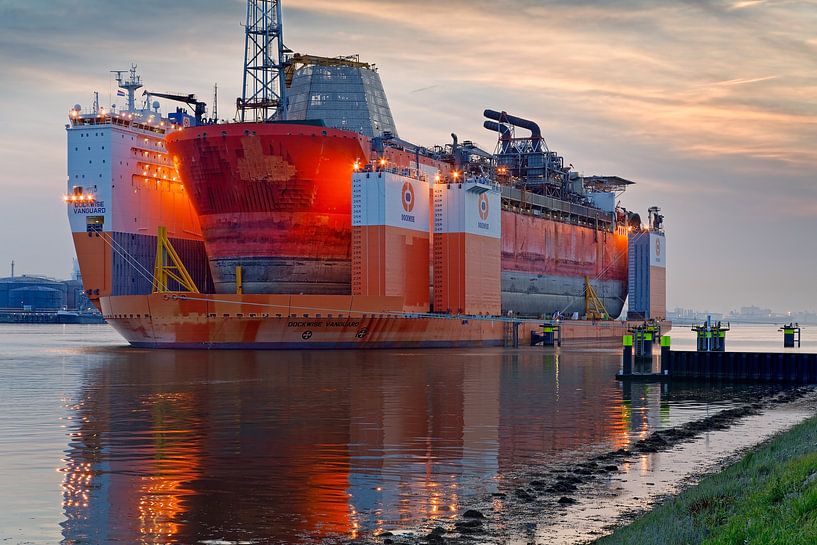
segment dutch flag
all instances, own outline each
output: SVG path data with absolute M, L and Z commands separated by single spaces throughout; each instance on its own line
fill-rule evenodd
M 117 96 L 124 96 L 128 95 L 122 90 L 121 89 L 117 90 Z

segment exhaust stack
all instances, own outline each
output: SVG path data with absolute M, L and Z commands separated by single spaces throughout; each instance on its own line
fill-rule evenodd
M 486 118 L 502 123 L 507 123 L 530 131 L 533 150 L 537 152 L 541 150 L 543 139 L 540 127 L 533 121 L 511 115 L 504 111 L 498 112 L 494 110 L 486 109 L 483 113 Z M 483 125 L 488 128 L 487 124 Z

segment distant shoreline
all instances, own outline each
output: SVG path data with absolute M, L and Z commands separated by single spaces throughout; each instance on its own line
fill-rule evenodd
M 817 325 L 817 322 L 807 322 L 788 319 L 773 319 L 753 321 L 749 320 L 737 320 L 729 318 L 722 318 L 718 320 L 713 320 L 713 322 L 729 322 L 730 324 L 743 325 L 784 325 L 792 322 L 796 322 L 800 325 Z M 704 320 L 679 319 L 667 318 L 675 325 L 692 325 L 699 324 Z
M 71 311 L 35 311 L 13 310 L 2 310 L 0 313 L 0 324 L 102 324 L 106 323 L 104 319 L 100 313 Z

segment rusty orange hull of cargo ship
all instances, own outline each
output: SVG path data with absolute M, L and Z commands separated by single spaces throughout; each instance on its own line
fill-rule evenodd
M 351 229 L 351 179 L 355 165 L 372 160 L 371 140 L 355 133 L 307 124 L 234 124 L 191 128 L 169 135 L 165 141 L 198 219 L 216 293 L 155 293 L 147 295 L 102 294 L 97 301 L 108 322 L 131 344 L 138 347 L 279 349 L 406 348 L 507 345 L 515 337 L 525 343 L 533 331 L 541 331 L 542 320 L 514 320 L 494 315 L 406 313 L 403 297 L 352 295 L 350 291 Z M 542 240 L 539 253 L 531 242 L 527 253 L 503 243 L 502 267 L 543 274 L 587 275 L 615 282 L 626 283 L 626 235 L 608 233 L 601 242 L 589 229 L 559 224 L 553 228 L 565 232 L 575 230 L 569 238 L 562 234 L 563 257 Z M 626 321 L 561 321 L 561 336 L 564 341 L 620 338 L 629 327 Z M 383 155 L 391 165 L 408 168 L 419 161 L 447 176 L 451 166 L 397 149 L 387 149 Z M 249 274 L 237 294 L 235 274 L 237 263 Z M 550 222 L 542 218 L 530 233 L 548 232 Z M 514 219 L 512 212 L 503 211 L 503 226 Z M 282 293 L 251 293 L 271 288 Z M 526 238 L 515 229 L 514 239 Z M 565 267 L 559 271 L 559 256 Z

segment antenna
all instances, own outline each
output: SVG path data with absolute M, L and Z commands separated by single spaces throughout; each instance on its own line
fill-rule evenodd
M 284 69 L 285 65 L 280 0 L 247 0 L 247 13 L 245 31 L 245 53 L 242 97 L 236 100 L 240 121 L 267 121 L 274 118 L 281 120 L 286 119 L 286 106 Z
M 212 115 L 213 113 L 213 118 L 216 123 L 218 122 L 218 90 L 217 81 L 214 85 L 214 91 L 213 110 Z
M 13 278 L 15 274 L 14 271 L 15 267 L 15 263 L 13 259 L 11 262 L 11 277 Z

